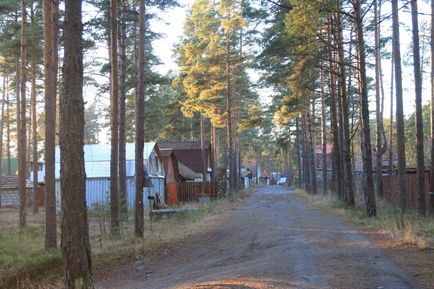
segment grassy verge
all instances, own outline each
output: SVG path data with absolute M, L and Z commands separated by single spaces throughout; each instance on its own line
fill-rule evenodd
M 94 270 L 105 268 L 118 264 L 142 259 L 145 255 L 150 257 L 163 255 L 170 251 L 171 247 L 178 246 L 186 239 L 206 232 L 222 221 L 224 217 L 222 213 L 227 209 L 229 203 L 242 198 L 245 194 L 235 193 L 226 200 L 212 202 L 206 205 L 198 206 L 195 213 L 180 213 L 169 218 L 165 217 L 157 221 L 151 222 L 147 219 L 145 223 L 145 239 L 134 238 L 134 228 L 132 222 L 123 222 L 121 230 L 121 237 L 113 238 L 109 233 L 108 216 L 100 212 L 90 214 L 90 235 Z M 22 229 L 8 227 L 0 230 L 0 288 L 62 288 L 62 259 L 60 250 L 45 251 L 43 247 L 44 241 L 44 230 L 42 224 L 34 224 Z
M 361 205 L 354 208 L 348 206 L 344 203 L 330 196 L 318 195 L 312 196 L 301 190 L 299 190 L 295 193 L 302 198 L 309 199 L 314 203 L 325 205 L 339 211 L 345 215 L 351 222 L 369 229 L 378 230 L 388 235 L 391 241 L 391 246 L 407 245 L 416 247 L 421 250 L 432 248 L 434 247 L 434 219 L 430 218 L 421 218 L 417 216 L 414 210 L 409 210 L 405 215 L 401 215 L 399 210 L 390 206 L 386 202 L 377 200 L 377 216 L 372 218 L 366 217 Z M 360 198 L 357 203 L 362 205 L 362 201 Z

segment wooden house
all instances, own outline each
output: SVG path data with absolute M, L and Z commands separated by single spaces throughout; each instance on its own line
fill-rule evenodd
M 203 160 L 202 153 L 201 143 L 197 141 L 177 142 L 173 141 L 168 141 L 164 142 L 158 142 L 158 146 L 162 149 L 172 149 L 179 163 L 181 163 L 190 170 L 194 172 L 194 175 L 201 175 L 200 179 L 194 177 L 194 181 L 209 181 L 213 179 L 214 169 L 212 150 L 211 144 L 209 142 L 205 142 L 204 146 L 204 150 L 205 160 Z M 206 172 L 203 171 L 203 162 L 205 162 Z M 205 180 L 203 177 L 205 174 Z

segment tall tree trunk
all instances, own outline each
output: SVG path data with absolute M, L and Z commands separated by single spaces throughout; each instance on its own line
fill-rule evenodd
M 402 91 L 402 80 L 401 57 L 400 47 L 399 24 L 399 13 L 398 0 L 392 0 L 392 18 L 393 40 L 393 54 L 395 70 L 396 99 L 396 103 L 397 143 L 398 173 L 398 180 L 399 202 L 400 208 L 403 214 L 406 210 L 407 204 L 406 179 L 405 139 L 404 128 L 403 100 Z
M 376 206 L 373 177 L 372 154 L 370 132 L 368 98 L 366 74 L 365 51 L 362 20 L 361 15 L 361 0 L 354 0 L 353 3 L 355 19 L 357 42 L 357 59 L 359 79 L 359 88 L 361 108 L 361 126 L 363 135 L 363 139 L 361 143 L 362 147 L 363 168 L 364 172 L 365 184 L 364 196 L 365 202 L 365 211 L 368 216 L 376 216 Z
M 126 68 L 127 64 L 126 53 L 126 18 L 127 2 L 126 0 L 122 0 L 121 17 L 119 36 L 120 62 L 119 89 L 119 186 L 120 208 L 120 219 L 126 221 L 128 217 L 128 197 L 126 187 L 126 136 L 125 132 L 126 118 Z
M 389 146 L 389 175 L 393 175 L 392 174 L 394 170 L 393 149 L 393 109 L 394 89 L 394 59 L 393 54 L 392 52 L 391 65 L 391 69 L 390 100 L 391 100 L 390 107 L 390 121 Z
M 321 114 L 321 121 L 322 149 L 322 194 L 326 195 L 327 193 L 327 141 L 326 114 L 325 102 L 324 83 L 324 72 L 322 67 L 320 70 L 320 84 Z
M 424 144 L 422 106 L 422 80 L 420 62 L 420 49 L 419 38 L 418 15 L 418 11 L 417 0 L 412 0 L 411 4 L 413 47 L 413 59 L 415 86 L 416 123 L 416 152 L 417 166 L 416 164 L 417 172 L 417 202 L 416 206 L 418 215 L 425 217 L 426 213 L 425 203 L 424 180 Z
M 377 0 L 374 0 L 374 13 L 375 35 L 375 85 L 376 107 L 376 169 L 375 178 L 376 188 L 377 194 L 379 198 L 383 198 L 383 185 L 382 174 L 383 170 L 382 157 L 382 129 L 383 131 L 382 118 L 381 104 L 380 95 L 380 63 L 381 59 L 380 48 L 380 28 L 378 2 Z
M 355 203 L 353 185 L 352 157 L 351 152 L 351 141 L 349 125 L 348 100 L 346 85 L 346 79 L 344 63 L 345 62 L 344 51 L 343 28 L 342 26 L 341 13 L 336 13 L 336 25 L 338 35 L 337 44 L 337 57 L 339 80 L 340 109 L 342 117 L 342 128 L 341 128 L 343 139 L 341 140 L 343 144 L 343 151 L 345 175 L 345 187 L 344 198 L 349 206 L 354 207 Z M 339 9 L 342 5 L 341 0 L 339 2 Z
M 430 180 L 430 212 L 433 217 L 434 215 L 434 41 L 432 41 L 434 38 L 434 0 L 431 0 L 431 159 Z
M 84 112 L 83 89 L 83 62 L 81 8 L 81 0 L 65 0 L 65 14 L 64 37 L 65 37 L 63 70 L 64 86 L 60 107 L 60 140 L 61 162 L 61 197 L 62 201 L 61 244 L 65 269 L 65 286 L 69 289 L 82 289 L 93 288 L 91 270 L 91 259 L 86 200 L 86 180 L 84 156 Z
M 145 61 L 144 56 L 145 26 L 145 0 L 140 0 L 139 11 L 139 33 L 138 56 L 138 60 L 137 64 L 138 70 L 138 81 L 137 85 L 135 122 L 136 126 L 135 147 L 135 165 L 136 187 L 135 214 L 135 236 L 143 239 L 144 229 L 143 186 L 144 170 L 143 158 L 144 140 L 144 71 Z
M 55 153 L 56 131 L 56 96 L 57 74 L 57 33 L 58 5 L 57 1 L 43 1 L 44 17 L 44 75 L 45 97 L 45 192 L 45 206 L 46 210 L 45 219 L 45 249 L 57 248 L 56 211 L 55 178 Z
M 6 137 L 6 155 L 7 159 L 6 163 L 7 167 L 7 175 L 10 176 L 11 174 L 11 128 L 10 103 L 10 97 L 9 90 L 8 90 L 6 95 L 6 99 L 7 109 L 6 108 L 7 114 L 7 121 L 6 130 L 7 128 Z
M 309 158 L 308 156 L 309 162 L 309 169 L 311 193 L 316 195 L 317 193 L 316 171 L 315 159 L 314 157 L 315 151 L 314 146 L 315 146 L 313 134 L 312 122 L 311 117 L 309 111 L 309 106 L 308 104 L 306 116 L 307 126 L 308 146 L 308 150 Z
M 0 126 L 0 179 L 2 175 L 3 177 L 3 136 L 5 120 L 5 109 L 4 111 L 6 99 L 7 81 L 7 76 L 3 76 L 3 85 L 2 98 L 1 107 Z M 1 191 L 0 193 L 0 209 L 2 205 L 1 202 Z
M 20 122 L 18 136 L 18 157 L 19 161 L 18 178 L 18 185 L 20 198 L 19 219 L 20 228 L 26 226 L 26 211 L 27 199 L 26 188 L 27 166 L 26 154 L 27 150 L 26 117 L 26 69 L 27 59 L 26 55 L 27 49 L 27 34 L 26 29 L 27 23 L 26 0 L 21 0 L 22 15 L 21 26 L 21 79 L 20 90 L 21 88 L 20 107 Z
M 36 49 L 34 41 L 32 41 L 31 54 L 32 75 L 31 88 L 31 115 L 32 133 L 32 137 L 33 161 L 32 159 L 33 164 L 32 168 L 33 172 L 33 214 L 37 214 L 39 206 L 38 193 L 38 159 L 37 136 L 37 128 L 36 105 Z M 35 21 L 33 0 L 31 2 L 31 23 L 32 29 L 35 29 Z
M 296 121 L 296 134 L 297 152 L 297 157 L 298 175 L 298 183 L 299 187 L 301 187 L 302 177 L 301 157 L 301 154 L 300 149 L 301 151 L 300 136 L 299 119 L 297 116 Z
M 336 108 L 337 104 L 336 99 L 336 85 L 334 64 L 332 46 L 333 48 L 332 41 L 331 32 L 332 28 L 331 27 L 332 19 L 330 18 L 327 25 L 328 43 L 329 78 L 330 94 L 330 104 L 331 124 L 333 135 L 333 170 L 335 174 L 335 183 L 336 192 L 334 192 L 340 199 L 343 194 L 343 188 L 342 184 L 343 174 L 341 168 L 341 155 L 339 141 L 337 112 Z
M 200 144 L 201 148 L 202 168 L 202 173 L 203 181 L 207 181 L 207 167 L 205 149 L 205 124 L 204 117 L 201 113 L 199 117 L 200 119 Z
M 111 148 L 110 171 L 110 195 L 111 223 L 110 221 L 111 229 L 111 233 L 114 235 L 118 235 L 120 230 L 119 225 L 119 201 L 118 178 L 118 160 L 119 155 L 118 151 L 119 135 L 119 79 L 118 68 L 117 33 L 117 0 L 111 0 L 110 28 L 111 36 L 111 78 L 110 76 L 111 84 Z

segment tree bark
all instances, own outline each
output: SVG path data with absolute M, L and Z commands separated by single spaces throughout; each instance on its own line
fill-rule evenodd
M 432 41 L 434 38 L 434 0 L 431 0 L 431 159 L 430 180 L 430 214 L 434 217 L 434 41 Z
M 403 214 L 407 208 L 406 176 L 405 142 L 404 125 L 402 86 L 402 79 L 401 58 L 399 28 L 399 14 L 398 0 L 392 0 L 392 19 L 393 41 L 393 54 L 395 70 L 396 103 L 397 143 L 398 173 L 398 180 L 399 202 L 400 208 Z
M 379 198 L 383 198 L 383 185 L 382 174 L 383 170 L 382 157 L 382 133 L 383 129 L 382 120 L 381 104 L 380 95 L 380 63 L 381 59 L 380 48 L 380 27 L 378 7 L 378 1 L 374 0 L 374 12 L 375 34 L 375 85 L 376 107 L 376 171 L 375 175 L 376 191 Z
M 416 129 L 416 155 L 417 162 L 416 166 L 417 172 L 416 180 L 417 192 L 417 202 L 416 206 L 418 215 L 424 217 L 426 216 L 424 183 L 424 146 L 422 106 L 422 80 L 420 62 L 420 49 L 419 38 L 418 15 L 418 11 L 417 0 L 412 0 L 411 3 L 412 25 L 413 53 L 413 59 L 415 86 L 415 91 Z
M 111 0 L 110 28 L 111 36 L 111 78 L 110 76 L 111 84 L 111 148 L 110 171 L 110 205 L 111 213 L 110 215 L 111 235 L 118 235 L 120 230 L 119 225 L 119 202 L 118 171 L 119 149 L 118 145 L 119 141 L 119 84 L 118 63 L 117 38 L 117 0 Z
M 22 17 L 21 22 L 21 65 L 20 69 L 21 79 L 20 90 L 21 88 L 20 107 L 20 122 L 18 136 L 18 157 L 19 161 L 18 178 L 18 185 L 20 198 L 19 219 L 19 223 L 20 227 L 24 227 L 26 224 L 26 211 L 27 199 L 26 188 L 27 166 L 26 151 L 27 153 L 26 115 L 26 70 L 27 58 L 26 54 L 27 50 L 27 34 L 26 29 L 27 23 L 26 0 L 21 0 L 21 13 Z
M 325 195 L 327 194 L 327 144 L 326 121 L 326 115 L 325 100 L 324 85 L 325 87 L 324 78 L 324 69 L 322 66 L 322 62 L 321 60 L 320 77 L 320 89 L 321 111 L 321 131 L 322 153 L 322 157 L 321 161 L 322 165 L 322 194 Z
M 342 186 L 343 175 L 341 165 L 341 155 L 339 142 L 338 127 L 336 94 L 336 84 L 334 66 L 333 53 L 332 48 L 331 25 L 332 21 L 330 17 L 327 25 L 328 43 L 329 72 L 330 100 L 330 104 L 331 124 L 333 135 L 333 170 L 335 173 L 335 183 L 336 192 L 333 192 L 341 199 L 343 195 L 343 184 Z
M 144 0 L 140 0 L 139 9 L 139 33 L 138 56 L 138 60 L 137 64 L 138 70 L 138 78 L 136 99 L 135 116 L 136 131 L 135 142 L 135 165 L 136 187 L 135 214 L 135 236 L 143 239 L 144 229 L 143 185 L 144 171 L 143 157 L 144 141 L 144 73 L 145 59 L 144 55 L 145 27 L 145 5 Z
M 340 110 L 342 117 L 342 127 L 341 129 L 343 138 L 342 143 L 344 161 L 345 177 L 345 186 L 344 199 L 349 206 L 354 207 L 355 203 L 353 187 L 352 155 L 351 154 L 351 142 L 349 124 L 348 99 L 346 84 L 346 79 L 344 63 L 345 59 L 344 54 L 344 49 L 343 30 L 341 17 L 341 13 L 336 13 L 336 25 L 338 37 L 337 42 L 337 58 L 338 66 L 339 84 L 340 106 Z M 342 5 L 341 0 L 339 2 L 339 9 Z
M 36 104 L 36 50 L 35 43 L 32 42 L 31 53 L 32 76 L 31 87 L 31 113 L 32 135 L 32 146 L 33 164 L 32 168 L 33 172 L 33 214 L 37 214 L 39 209 L 38 190 L 38 159 L 37 136 L 37 127 Z M 33 0 L 31 2 L 31 23 L 32 29 L 35 29 L 35 20 Z
M 3 83 L 2 98 L 1 107 L 0 126 L 0 179 L 2 175 L 3 177 L 3 135 L 5 120 L 5 109 L 4 111 L 6 99 L 7 81 L 7 76 L 3 75 Z M 1 191 L 0 193 L 0 209 L 2 205 L 1 202 Z
M 57 37 L 58 1 L 43 1 L 44 17 L 44 75 L 45 97 L 45 191 L 45 206 L 46 210 L 45 219 L 45 249 L 57 248 L 56 211 L 55 178 L 55 154 L 56 132 L 56 96 L 57 74 Z
M 119 185 L 120 207 L 120 219 L 126 221 L 128 218 L 128 199 L 126 187 L 126 136 L 125 132 L 126 116 L 126 68 L 127 64 L 126 53 L 126 15 L 127 5 L 126 0 L 122 0 L 120 31 L 119 43 L 120 53 L 120 64 L 119 87 Z
M 368 99 L 366 74 L 365 51 L 362 20 L 361 15 L 361 0 L 354 0 L 353 3 L 355 19 L 357 42 L 357 62 L 359 82 L 359 88 L 361 108 L 361 126 L 363 135 L 363 139 L 361 143 L 362 149 L 363 166 L 365 182 L 364 198 L 365 200 L 365 211 L 368 217 L 376 216 L 376 206 L 373 177 L 372 154 L 371 146 Z
M 69 289 L 82 289 L 93 288 L 91 269 L 91 254 L 89 238 L 86 199 L 86 179 L 84 157 L 84 113 L 83 90 L 83 58 L 81 8 L 81 0 L 65 0 L 65 16 L 64 35 L 65 39 L 63 68 L 64 86 L 60 107 L 60 132 L 62 211 L 61 234 L 61 245 L 65 270 L 65 286 Z

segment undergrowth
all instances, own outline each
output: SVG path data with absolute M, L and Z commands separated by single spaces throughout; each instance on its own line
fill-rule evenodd
M 433 248 L 434 244 L 434 220 L 431 218 L 419 218 L 414 210 L 408 210 L 403 216 L 399 209 L 393 207 L 384 201 L 377 199 L 377 216 L 373 217 L 367 217 L 363 209 L 363 200 L 359 198 L 356 202 L 356 207 L 350 207 L 345 203 L 329 195 L 310 195 L 302 190 L 297 190 L 296 194 L 305 198 L 309 198 L 312 202 L 325 205 L 344 213 L 351 221 L 359 225 L 372 229 L 380 230 L 388 234 L 396 245 L 408 245 L 415 246 L 422 250 L 429 248 Z
M 92 255 L 93 268 L 103 268 L 123 262 L 141 260 L 145 256 L 160 256 L 169 253 L 174 244 L 182 244 L 182 241 L 205 232 L 213 227 L 222 219 L 221 214 L 228 203 L 243 197 L 246 193 L 237 192 L 232 194 L 225 200 L 216 201 L 205 205 L 197 206 L 197 211 L 178 213 L 169 218 L 164 217 L 156 221 L 145 220 L 145 235 L 143 239 L 134 237 L 133 216 L 129 216 L 130 222 L 123 222 L 120 237 L 111 237 L 109 227 L 109 216 L 105 214 L 103 209 L 89 214 L 90 224 L 90 236 Z M 62 258 L 60 249 L 48 251 L 44 250 L 44 228 L 42 224 L 37 225 L 29 225 L 23 229 L 8 228 L 0 230 L 0 288 L 24 288 L 29 289 L 38 288 L 62 288 Z

